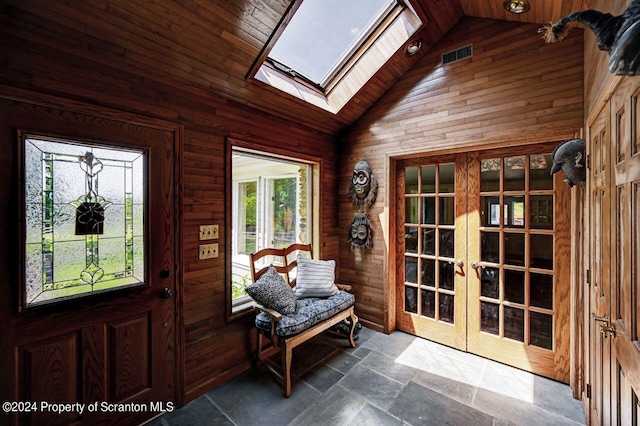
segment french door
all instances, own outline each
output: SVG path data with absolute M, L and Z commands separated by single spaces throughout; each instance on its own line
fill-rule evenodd
M 401 330 L 552 378 L 567 382 L 569 377 L 568 349 L 570 224 L 568 187 L 559 176 L 550 176 L 552 144 L 507 150 L 465 153 L 434 157 L 425 157 L 399 161 L 396 170 L 398 249 L 396 285 L 396 324 Z

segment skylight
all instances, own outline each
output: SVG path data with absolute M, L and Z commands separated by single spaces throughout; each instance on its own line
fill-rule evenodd
M 268 59 L 275 68 L 294 77 L 300 77 L 324 89 L 335 75 L 387 16 L 398 4 L 397 0 L 303 0 L 299 7 L 268 55 Z

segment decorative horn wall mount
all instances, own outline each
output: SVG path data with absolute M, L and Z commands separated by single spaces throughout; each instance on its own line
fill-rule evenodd
M 378 184 L 373 175 L 370 167 L 367 161 L 363 159 L 357 162 L 354 167 L 353 174 L 348 186 L 348 191 L 352 202 L 357 209 L 349 226 L 347 239 L 352 249 L 364 248 L 368 249 L 372 248 L 373 242 L 371 225 L 367 216 L 367 212 L 377 197 Z
M 562 170 L 565 177 L 564 182 L 570 186 L 579 185 L 584 186 L 586 177 L 585 162 L 585 142 L 581 139 L 568 139 L 555 148 L 552 154 L 552 158 L 553 164 L 550 173 L 552 175 L 557 172 Z
M 636 75 L 640 67 L 640 0 L 634 0 L 622 14 L 617 16 L 590 9 L 571 13 L 554 24 L 550 23 L 539 30 L 543 35 L 544 40 L 548 43 L 560 42 L 565 38 L 569 31 L 568 23 L 576 21 L 590 28 L 597 36 L 599 49 L 609 52 L 609 72 L 616 75 Z

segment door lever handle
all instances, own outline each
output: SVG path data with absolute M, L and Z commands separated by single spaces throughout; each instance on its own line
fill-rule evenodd
M 483 268 L 483 270 L 485 266 L 483 262 L 473 261 L 471 264 L 471 266 L 472 268 L 477 270 L 479 268 Z
M 464 267 L 464 261 L 460 259 L 455 259 L 451 261 L 449 261 L 450 264 L 454 264 L 459 267 L 461 268 Z
M 596 315 L 595 313 L 592 313 L 592 316 L 593 320 L 598 321 L 609 325 L 610 321 L 607 314 L 601 317 Z

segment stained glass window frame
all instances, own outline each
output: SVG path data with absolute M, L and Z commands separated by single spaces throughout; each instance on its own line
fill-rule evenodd
M 21 284 L 19 302 L 20 308 L 31 308 L 126 289 L 149 286 L 147 232 L 148 193 L 147 182 L 148 154 L 146 150 L 76 139 L 70 139 L 19 131 L 18 138 L 21 157 L 22 179 L 19 187 L 21 206 L 22 233 L 21 238 Z M 92 213 L 93 226 L 86 227 L 86 208 L 88 204 Z

